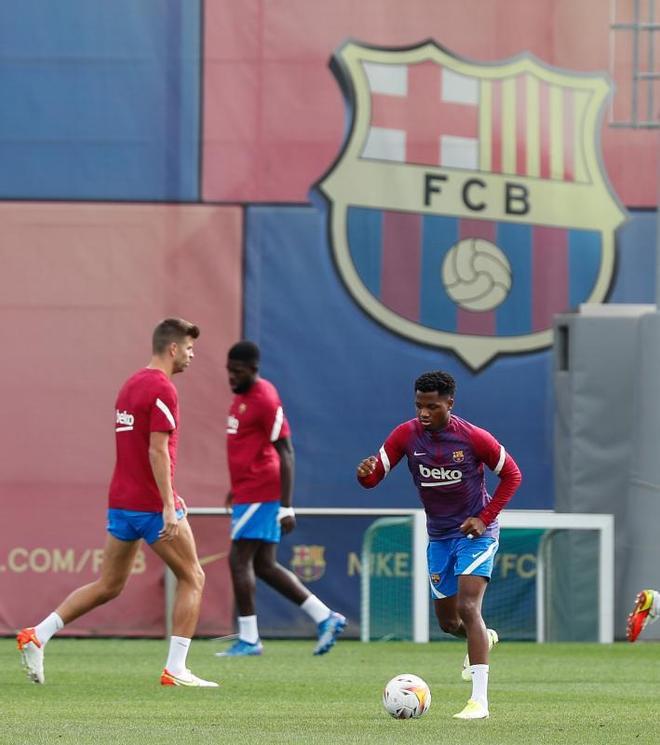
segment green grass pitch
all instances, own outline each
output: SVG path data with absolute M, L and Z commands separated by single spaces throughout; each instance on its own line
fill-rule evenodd
M 462 708 L 469 695 L 471 685 L 460 680 L 464 644 L 441 641 L 424 645 L 400 642 L 362 643 L 342 640 L 326 657 L 312 657 L 313 641 L 266 641 L 263 658 L 217 659 L 212 654 L 226 644 L 205 640 L 193 641 L 188 663 L 196 674 L 222 682 L 220 689 L 192 689 L 161 687 L 158 683 L 167 645 L 163 640 L 79 640 L 55 638 L 47 647 L 45 687 L 29 683 L 23 674 L 13 639 L 0 639 L 0 744 L 5 745 L 85 745 L 134 743 L 138 745 L 286 743 L 361 743 L 501 745 L 660 743 L 660 645 L 652 643 L 629 645 L 501 643 L 492 653 L 490 687 L 491 719 L 471 722 L 453 720 L 451 716 Z M 401 672 L 413 672 L 429 682 L 433 702 L 427 714 L 419 720 L 396 721 L 385 714 L 379 699 L 388 679 Z

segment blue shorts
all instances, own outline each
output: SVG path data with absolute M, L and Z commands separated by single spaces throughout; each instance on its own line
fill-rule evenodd
M 143 538 L 149 545 L 159 539 L 159 534 L 163 527 L 162 512 L 147 512 L 110 508 L 108 514 L 107 531 L 114 537 L 123 541 L 135 541 Z M 185 509 L 177 509 L 176 514 L 177 519 L 181 520 L 185 515 Z
M 458 576 L 463 575 L 482 576 L 489 580 L 491 576 L 496 552 L 499 544 L 495 538 L 483 536 L 478 538 L 469 539 L 465 537 L 431 541 L 427 549 L 427 559 L 432 599 L 441 599 L 455 595 L 458 590 Z
M 271 502 L 236 504 L 232 506 L 231 527 L 231 540 L 256 540 L 271 543 L 279 543 L 281 535 L 281 528 L 277 517 L 280 506 L 280 501 Z

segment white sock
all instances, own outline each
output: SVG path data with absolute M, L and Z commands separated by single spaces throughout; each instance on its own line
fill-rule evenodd
M 487 694 L 489 670 L 489 665 L 485 664 L 475 664 L 470 667 L 472 678 L 472 693 L 471 698 L 480 703 L 488 710 L 488 699 Z
M 37 637 L 42 644 L 45 645 L 55 633 L 63 628 L 64 624 L 60 616 L 55 612 L 53 612 L 34 628 Z
M 259 637 L 257 621 L 257 615 L 249 615 L 251 616 L 238 617 L 239 635 L 239 639 L 240 639 L 251 644 L 255 644 L 259 641 Z
M 186 670 L 186 659 L 192 639 L 173 635 L 170 639 L 170 644 L 168 657 L 165 666 L 168 672 L 176 676 L 182 675 Z
M 315 595 L 311 594 L 300 606 L 301 609 L 308 614 L 313 621 L 317 624 L 327 619 L 331 615 L 331 610 L 320 600 Z

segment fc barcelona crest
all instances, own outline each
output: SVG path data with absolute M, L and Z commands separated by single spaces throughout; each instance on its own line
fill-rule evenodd
M 432 42 L 405 49 L 374 48 L 350 42 L 340 49 L 333 60 L 352 115 L 352 125 L 340 156 L 318 185 L 329 204 L 329 233 L 336 264 L 348 291 L 361 308 L 385 327 L 416 342 L 453 350 L 470 368 L 479 369 L 498 354 L 536 351 L 552 344 L 552 315 L 605 299 L 614 271 L 614 231 L 626 215 L 610 188 L 601 163 L 598 138 L 600 114 L 610 91 L 607 78 L 562 71 L 543 64 L 528 54 L 496 64 L 479 64 L 459 59 Z
M 325 547 L 317 545 L 297 545 L 293 547 L 293 555 L 290 562 L 291 568 L 298 577 L 305 582 L 309 582 L 317 580 L 321 578 L 325 572 L 326 564 L 324 556 Z

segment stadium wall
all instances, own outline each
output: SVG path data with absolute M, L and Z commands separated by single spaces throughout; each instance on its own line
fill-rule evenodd
M 633 98 L 630 37 L 613 32 L 608 4 L 599 1 L 394 2 L 222 0 L 117 0 L 66 0 L 55 7 L 29 0 L 0 7 L 0 93 L 5 103 L 0 122 L 0 313 L 10 338 L 0 380 L 6 399 L 0 493 L 6 517 L 0 528 L 0 634 L 42 617 L 72 588 L 96 575 L 104 533 L 104 498 L 112 467 L 112 407 L 120 381 L 147 360 L 149 330 L 164 315 L 179 314 L 199 322 L 203 332 L 193 368 L 179 382 L 183 416 L 178 487 L 191 504 L 220 505 L 227 489 L 223 421 L 230 398 L 224 375 L 224 350 L 243 334 L 263 345 L 263 373 L 277 382 L 293 427 L 297 458 L 296 502 L 308 506 L 413 506 L 416 500 L 402 468 L 376 492 L 363 492 L 352 479 L 356 460 L 375 449 L 394 425 L 411 415 L 412 380 L 424 369 L 445 367 L 459 380 L 457 412 L 494 432 L 521 463 L 525 481 L 512 506 L 519 508 L 553 507 L 553 410 L 551 344 L 488 357 L 482 365 L 470 365 L 452 346 L 421 342 L 396 332 L 360 306 L 337 261 L 338 235 L 330 226 L 339 211 L 322 182 L 347 160 L 355 124 L 366 112 L 345 55 L 350 48 L 394 65 L 396 49 L 419 49 L 430 38 L 437 65 L 485 81 L 506 73 L 512 57 L 540 87 L 554 85 L 548 119 L 558 134 L 567 117 L 552 108 L 563 85 L 566 101 L 585 99 L 587 84 L 611 99 L 583 118 L 578 139 L 593 156 L 586 167 L 594 192 L 582 211 L 557 195 L 557 209 L 569 215 L 560 230 L 576 231 L 584 212 L 612 249 L 609 280 L 601 287 L 604 302 L 647 303 L 656 301 L 657 129 L 617 125 L 629 118 Z M 159 634 L 163 631 L 161 570 L 148 551 L 123 598 L 71 626 L 70 633 Z M 529 294 L 558 286 L 568 300 L 556 310 L 570 311 L 579 298 L 577 278 L 592 258 L 577 252 L 558 275 L 552 252 L 535 285 L 514 272 L 515 290 L 530 284 Z M 419 167 L 402 162 L 391 205 L 373 204 L 391 217 L 408 212 L 406 178 Z M 225 571 L 204 612 L 228 625 L 231 619 Z M 499 230 L 511 218 L 501 204 L 489 207 L 488 222 Z M 502 181 L 482 164 L 466 176 L 494 185 Z M 518 110 L 505 95 L 504 131 L 518 121 Z M 498 345 L 498 330 L 491 328 L 475 345 Z M 634 3 L 615 3 L 620 21 L 628 21 Z M 223 562 L 227 537 L 219 534 L 215 561 Z M 429 117 L 423 104 L 406 115 L 418 122 Z M 370 198 L 381 193 L 378 178 L 364 187 Z M 522 315 L 522 303 L 507 307 L 512 323 Z M 548 214 L 523 228 L 548 227 Z

